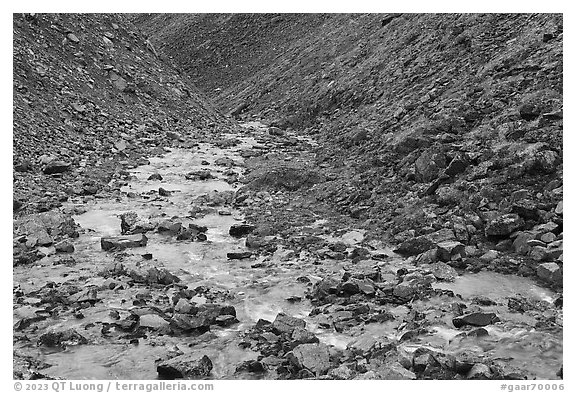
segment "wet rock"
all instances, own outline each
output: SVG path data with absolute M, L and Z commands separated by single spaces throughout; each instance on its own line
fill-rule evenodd
M 299 369 L 306 369 L 318 375 L 316 376 L 325 374 L 331 368 L 330 355 L 328 345 L 315 343 L 313 344 L 302 344 L 293 349 L 291 356 L 289 354 L 289 359 L 294 366 Z
M 121 223 L 121 235 L 134 234 L 145 233 L 153 230 L 154 226 L 152 223 L 141 221 L 138 216 L 135 212 L 127 212 L 120 215 Z
M 88 340 L 74 329 L 67 329 L 67 330 L 52 332 L 45 333 L 41 335 L 38 341 L 38 345 L 41 345 L 49 347 L 56 347 L 65 348 L 69 346 L 87 344 Z
M 67 240 L 63 240 L 65 241 L 60 242 L 55 245 L 55 248 L 56 252 L 61 253 L 73 253 L 75 249 L 73 243 Z
M 524 225 L 524 221 L 520 217 L 518 214 L 506 214 L 489 221 L 485 229 L 485 236 L 507 236 L 519 229 Z
M 562 284 L 563 279 L 563 275 L 562 270 L 558 264 L 553 262 L 543 263 L 537 266 L 537 275 L 542 279 L 548 282 L 556 284 Z
M 401 255 L 411 256 L 420 254 L 424 252 L 429 250 L 435 246 L 435 243 L 425 236 L 419 236 L 414 238 L 407 240 L 403 242 L 395 249 L 393 251 Z
M 297 327 L 305 329 L 307 323 L 302 319 L 297 318 L 287 315 L 283 313 L 279 313 L 276 317 L 272 324 L 272 328 L 279 334 L 286 333 L 291 335 Z
M 168 285 L 175 283 L 180 282 L 180 279 L 165 269 L 159 269 L 155 267 L 152 267 L 147 270 L 143 268 L 139 269 L 132 269 L 126 274 L 136 282 L 141 283 L 155 284 Z
M 481 327 L 489 325 L 500 321 L 496 314 L 492 312 L 473 312 L 475 313 L 466 314 L 459 317 L 454 318 L 452 321 L 455 327 L 458 328 L 468 325 L 477 327 Z
M 148 239 L 144 234 L 134 234 L 136 235 L 131 235 L 116 237 L 105 237 L 101 238 L 101 247 L 104 251 L 117 250 L 121 250 L 129 248 L 141 247 L 145 247 L 147 245 Z
M 165 361 L 160 361 L 157 365 L 157 372 L 160 378 L 168 379 L 198 377 L 204 377 L 209 376 L 213 368 L 213 364 L 209 357 L 205 355 L 200 357 L 199 355 L 193 354 L 184 354 Z
M 227 258 L 233 260 L 246 259 L 251 257 L 252 256 L 252 252 L 248 251 L 245 251 L 241 252 L 228 252 L 227 254 Z
M 235 224 L 231 226 L 229 230 L 229 234 L 234 237 L 238 237 L 239 238 L 247 235 L 254 231 L 256 227 L 254 225 L 246 224 Z
M 210 170 L 205 169 L 201 169 L 201 170 L 192 171 L 188 173 L 185 175 L 186 179 L 191 180 L 206 180 L 214 178 Z
M 47 164 L 43 169 L 43 173 L 48 175 L 62 173 L 68 171 L 71 167 L 71 163 L 63 162 L 65 161 L 54 160 Z

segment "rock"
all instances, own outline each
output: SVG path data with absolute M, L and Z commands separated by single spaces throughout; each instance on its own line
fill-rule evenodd
M 418 378 L 415 373 L 403 367 L 400 363 L 396 362 L 391 363 L 387 363 L 380 367 L 376 370 L 374 370 L 378 377 L 378 379 L 387 380 L 414 380 Z
M 246 259 L 251 257 L 252 256 L 252 252 L 248 251 L 245 251 L 241 252 L 228 252 L 227 254 L 227 258 L 230 259 L 234 260 L 235 259 Z
M 475 363 L 467 374 L 467 379 L 491 379 L 492 375 L 492 373 L 490 369 L 487 365 L 480 363 Z
M 148 180 L 153 180 L 162 181 L 163 179 L 163 177 L 159 174 L 157 173 L 155 173 L 151 175 L 148 178 Z
M 439 262 L 429 265 L 426 270 L 432 273 L 436 279 L 446 281 L 453 281 L 458 275 L 455 269 L 447 264 L 442 262 Z
M 318 337 L 317 337 L 312 333 L 302 327 L 296 326 L 291 336 L 292 342 L 297 345 L 299 344 L 314 343 L 318 343 L 319 341 Z
M 165 189 L 161 187 L 158 190 L 159 197 L 160 196 L 167 197 L 171 196 L 172 192 Z
M 516 253 L 520 255 L 526 255 L 531 251 L 531 246 L 528 242 L 535 239 L 535 235 L 530 232 L 520 232 L 515 238 L 513 243 L 513 247 Z
M 468 165 L 466 161 L 459 157 L 454 157 L 452 161 L 449 163 L 444 172 L 448 176 L 452 177 L 465 171 L 467 166 Z
M 332 379 L 341 380 L 347 380 L 352 378 L 354 374 L 352 370 L 348 367 L 343 364 L 338 367 L 333 369 L 332 369 L 328 372 L 328 376 L 332 378 Z
M 55 247 L 56 252 L 61 253 L 73 253 L 75 249 L 73 244 L 69 240 L 65 240 L 56 244 Z
M 62 331 L 50 332 L 42 334 L 39 339 L 38 344 L 49 347 L 56 347 L 65 348 L 71 345 L 76 345 L 87 344 L 88 340 L 74 329 L 68 329 Z
M 193 314 L 197 313 L 198 309 L 197 307 L 191 304 L 188 300 L 182 298 L 178 300 L 178 301 L 174 308 L 174 312 L 176 313 L 187 314 Z
M 561 200 L 557 205 L 555 209 L 555 213 L 559 215 L 563 215 L 563 200 Z
M 439 260 L 446 262 L 450 261 L 454 257 L 465 257 L 465 245 L 457 241 L 445 241 L 437 244 L 437 256 Z
M 480 260 L 487 262 L 490 262 L 496 259 L 499 255 L 498 251 L 494 250 L 488 250 L 488 251 L 480 256 Z
M 440 171 L 446 167 L 446 157 L 441 147 L 437 146 L 432 146 L 424 151 L 418 158 L 415 163 L 415 169 L 416 181 L 426 183 L 431 181 L 438 177 Z
M 140 315 L 139 324 L 140 327 L 149 328 L 155 330 L 163 330 L 168 328 L 170 324 L 167 320 L 156 314 L 146 314 L 141 316 Z
M 249 234 L 255 230 L 255 226 L 254 225 L 246 224 L 235 224 L 231 226 L 229 230 L 229 234 L 234 237 L 241 237 L 245 236 Z
M 429 250 L 435 246 L 435 243 L 425 236 L 420 236 L 407 240 L 403 242 L 395 249 L 393 251 L 398 254 L 408 256 L 417 255 Z
M 468 325 L 477 327 L 481 327 L 489 325 L 500 321 L 496 314 L 492 312 L 473 312 L 475 313 L 466 314 L 459 317 L 454 318 L 452 321 L 455 327 L 458 328 Z
M 200 357 L 199 355 L 193 354 L 184 354 L 168 360 L 162 361 L 157 364 L 157 372 L 160 378 L 167 379 L 199 377 L 205 377 L 210 375 L 213 365 L 209 357 L 205 355 Z
M 207 318 L 203 316 L 198 315 L 194 315 L 182 314 L 175 313 L 172 317 L 169 323 L 173 327 L 187 333 L 193 332 L 198 333 L 204 333 L 210 330 L 211 321 Z
M 542 279 L 548 282 L 556 284 L 562 284 L 563 280 L 563 274 L 562 270 L 558 264 L 554 262 L 547 263 L 543 263 L 537 266 L 537 275 Z
M 79 38 L 74 34 L 70 32 L 66 36 L 68 40 L 75 44 L 80 42 Z
M 144 247 L 147 245 L 148 238 L 143 234 L 134 234 L 136 235 L 131 235 L 116 237 L 105 237 L 101 238 L 101 247 L 104 251 L 117 250 L 122 250 L 127 248 Z
M 279 313 L 272 324 L 272 328 L 279 334 L 284 333 L 293 334 L 294 330 L 298 327 L 305 329 L 306 323 L 304 320 L 287 315 L 283 313 Z
M 539 246 L 534 246 L 530 252 L 529 256 L 534 260 L 540 262 L 544 261 L 549 258 L 548 257 L 548 251 L 546 247 L 537 245 Z
M 65 172 L 69 170 L 71 166 L 71 163 L 63 162 L 65 161 L 54 160 L 49 163 L 44 167 L 43 172 L 45 174 L 49 174 L 47 175 L 61 173 Z
M 260 361 L 256 360 L 247 360 L 237 366 L 235 372 L 239 372 L 260 373 L 266 372 L 267 368 L 265 364 Z
M 505 214 L 490 221 L 485 229 L 485 236 L 507 236 L 519 229 L 524 225 L 524 221 L 516 214 Z
M 175 283 L 180 282 L 180 279 L 165 269 L 159 269 L 154 266 L 146 270 L 144 269 L 132 269 L 126 274 L 130 277 L 136 282 L 140 283 L 155 284 L 169 285 Z
M 300 369 L 306 369 L 318 375 L 316 376 L 325 374 L 331 367 L 329 350 L 327 345 L 316 343 L 311 344 L 302 344 L 294 348 L 289 359 L 294 366 Z

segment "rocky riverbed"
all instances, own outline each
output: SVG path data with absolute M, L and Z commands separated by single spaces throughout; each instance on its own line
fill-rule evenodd
M 417 236 L 406 233 L 394 243 L 377 238 L 366 226 L 336 212 L 330 202 L 312 197 L 315 185 L 330 176 L 329 169 L 313 166 L 317 148 L 314 140 L 251 121 L 236 131 L 202 139 L 182 134 L 178 143 L 113 176 L 104 193 L 72 196 L 57 209 L 15 219 L 14 316 L 14 376 L 20 378 L 114 379 L 197 378 L 234 379 L 555 379 L 562 376 L 562 323 L 561 266 L 562 228 L 553 221 L 526 230 L 518 215 L 470 218 L 460 226 L 446 226 Z M 530 264 L 507 251 L 502 242 L 472 246 L 462 239 L 462 226 L 467 233 L 484 227 L 487 236 L 496 236 L 531 256 Z M 516 274 L 521 263 L 531 274 Z

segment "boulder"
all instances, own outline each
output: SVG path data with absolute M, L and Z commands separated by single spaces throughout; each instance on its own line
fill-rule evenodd
M 230 227 L 229 232 L 231 236 L 240 238 L 249 234 L 255 230 L 255 226 L 254 225 L 246 224 L 235 224 Z
M 465 257 L 465 245 L 457 241 L 444 241 L 437 244 L 437 258 L 442 261 L 446 262 L 450 261 L 454 257 Z
M 446 158 L 444 152 L 440 146 L 432 146 L 424 151 L 418 158 L 415 163 L 415 169 L 416 181 L 426 183 L 435 179 L 446 166 Z
M 537 266 L 537 275 L 542 279 L 548 282 L 556 284 L 562 284 L 563 278 L 563 274 L 562 270 L 558 264 L 553 262 L 543 263 Z
M 331 368 L 329 349 L 327 345 L 318 343 L 311 343 L 307 344 L 302 344 L 294 348 L 289 358 L 292 364 L 299 369 L 306 369 L 318 375 L 316 376 L 325 374 Z
M 61 253 L 73 253 L 75 249 L 73 243 L 68 240 L 63 240 L 55 245 L 55 248 L 56 252 Z
M 228 252 L 227 254 L 227 258 L 230 259 L 246 259 L 251 257 L 252 256 L 252 252 L 248 251 L 244 251 L 240 252 Z
M 287 315 L 283 313 L 279 313 L 272 324 L 272 328 L 279 334 L 283 333 L 292 334 L 297 327 L 304 328 L 306 327 L 306 322 L 302 319 L 297 318 Z
M 435 243 L 426 236 L 419 236 L 407 240 L 403 242 L 395 249 L 393 251 L 401 255 L 410 256 L 417 255 L 422 253 L 431 249 L 435 246 Z
M 55 160 L 50 162 L 44 167 L 43 172 L 43 173 L 48 175 L 61 173 L 65 172 L 69 170 L 71 166 L 71 163 L 64 162 L 64 161 Z
M 167 379 L 199 377 L 204 377 L 209 376 L 212 369 L 213 369 L 213 365 L 209 357 L 205 355 L 201 356 L 194 354 L 185 354 L 183 355 L 177 356 L 171 359 L 157 363 L 157 372 L 160 378 Z
M 116 237 L 105 237 L 101 238 L 101 247 L 104 251 L 117 250 L 122 250 L 127 248 L 144 247 L 147 245 L 148 238 L 143 234 L 137 234 L 133 235 L 129 235 Z
M 507 236 L 521 228 L 525 224 L 518 214 L 506 214 L 499 217 L 497 217 L 489 221 L 485 229 L 485 236 Z
M 500 321 L 496 314 L 492 312 L 476 312 L 467 314 L 454 318 L 452 322 L 456 328 L 459 328 L 468 325 L 477 327 L 481 327 L 489 325 Z

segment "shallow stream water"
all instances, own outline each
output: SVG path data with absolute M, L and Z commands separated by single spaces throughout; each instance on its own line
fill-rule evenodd
M 215 212 L 187 221 L 208 227 L 207 242 L 183 242 L 167 235 L 150 233 L 147 247 L 130 249 L 125 252 L 135 255 L 152 253 L 155 266 L 166 268 L 191 288 L 203 285 L 222 289 L 230 293 L 229 303 L 236 308 L 239 323 L 228 328 L 215 328 L 211 337 L 198 344 L 191 338 L 165 336 L 136 345 L 103 339 L 92 345 L 71 346 L 64 350 L 41 349 L 19 343 L 14 344 L 35 353 L 52 366 L 42 372 L 70 379 L 153 379 L 157 377 L 154 362 L 173 346 L 184 352 L 201 351 L 210 357 L 214 365 L 212 378 L 231 378 L 239 362 L 257 357 L 257 353 L 239 348 L 238 333 L 250 327 L 260 318 L 273 320 L 279 312 L 307 319 L 309 328 L 325 343 L 344 349 L 354 336 L 321 329 L 307 316 L 313 307 L 305 298 L 306 285 L 296 279 L 301 276 L 315 276 L 340 272 L 346 261 L 339 261 L 319 267 L 297 258 L 287 260 L 281 247 L 270 260 L 227 260 L 227 252 L 245 249 L 244 240 L 230 237 L 227 232 L 232 224 L 242 222 L 242 212 L 226 208 L 230 215 L 219 215 L 215 206 Z M 85 231 L 74 243 L 76 250 L 73 257 L 79 262 L 73 266 L 44 264 L 33 268 L 22 266 L 15 268 L 14 279 L 25 290 L 40 287 L 49 281 L 60 282 L 75 280 L 87 286 L 104 282 L 94 274 L 104 265 L 113 262 L 113 258 L 100 247 L 100 237 L 120 235 L 120 214 L 133 210 L 141 217 L 185 217 L 196 197 L 209 193 L 236 190 L 220 176 L 225 168 L 214 165 L 216 158 L 227 157 L 241 164 L 240 150 L 250 148 L 257 144 L 255 138 L 234 136 L 242 141 L 239 145 L 226 149 L 203 143 L 192 149 L 174 149 L 160 157 L 152 157 L 149 164 L 130 171 L 136 177 L 124 187 L 122 196 L 117 200 L 97 199 L 88 204 L 77 205 L 86 211 L 73 218 Z M 490 337 L 479 341 L 451 342 L 460 331 L 439 323 L 434 333 L 422 338 L 420 344 L 456 352 L 463 349 L 502 357 L 541 378 L 553 378 L 562 363 L 562 333 L 542 333 L 530 328 L 534 321 L 528 317 L 509 313 L 504 306 L 494 306 L 495 311 L 507 322 L 503 327 L 488 327 Z M 454 283 L 436 283 L 437 288 L 452 290 L 466 299 L 479 294 L 505 303 L 507 297 L 520 293 L 525 296 L 549 302 L 553 301 L 553 294 L 527 278 L 483 272 L 459 276 Z M 88 322 L 112 321 L 108 315 L 111 308 L 126 310 L 126 306 L 111 295 L 95 305 L 86 319 L 46 321 L 49 328 L 83 326 Z M 395 337 L 397 324 L 371 324 L 353 334 Z M 208 169 L 220 178 L 209 180 L 189 180 L 183 175 L 197 169 Z M 339 238 L 330 238 L 354 244 L 362 240 L 363 232 L 352 231 Z M 173 193 L 169 198 L 158 198 L 156 192 L 160 186 Z M 402 265 L 404 261 L 399 258 L 393 258 L 381 263 Z M 164 180 L 146 180 L 153 173 L 159 173 Z M 302 301 L 288 302 L 290 296 L 302 297 Z M 22 317 L 23 309 L 16 309 L 15 319 Z M 254 262 L 264 262 L 264 267 L 252 268 Z M 261 125 L 249 124 L 256 129 L 264 129 Z M 127 197 L 128 192 L 136 193 L 137 197 Z M 242 168 L 234 165 L 233 170 L 241 172 Z M 397 311 L 403 313 L 401 305 Z

